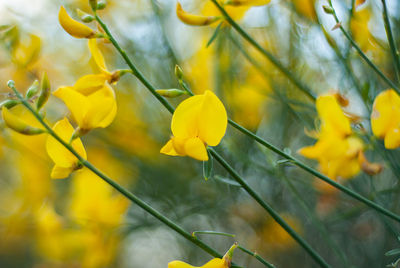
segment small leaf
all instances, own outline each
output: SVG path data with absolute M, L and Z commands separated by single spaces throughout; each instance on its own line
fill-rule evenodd
M 395 248 L 397 249 L 393 249 L 385 253 L 385 256 L 391 256 L 400 254 L 400 248 Z

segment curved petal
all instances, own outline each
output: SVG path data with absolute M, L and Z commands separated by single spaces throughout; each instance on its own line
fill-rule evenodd
M 103 73 L 109 74 L 109 72 L 107 69 L 105 61 L 103 56 L 99 48 L 98 49 L 97 40 L 95 39 L 89 39 L 88 42 L 89 49 L 96 64 Z
M 54 179 L 60 179 L 67 178 L 74 170 L 74 168 L 72 167 L 66 167 L 68 168 L 62 167 L 55 165 L 52 170 L 51 173 L 51 178 Z
M 72 115 L 77 123 L 80 127 L 83 127 L 84 123 L 84 119 L 90 107 L 87 97 L 76 91 L 71 87 L 60 87 L 60 88 L 53 92 L 53 95 L 61 99 L 65 104 L 72 114 Z
M 394 127 L 400 123 L 400 98 L 396 92 L 393 89 L 384 91 L 377 96 L 374 101 L 373 106 L 373 111 L 371 117 L 371 127 L 374 135 L 382 139 L 390 129 L 390 128 Z
M 397 126 L 396 128 L 390 128 L 390 129 L 386 134 L 384 141 L 385 148 L 390 149 L 394 149 L 400 146 L 400 130 Z
M 169 263 L 168 264 L 168 268 L 197 268 L 193 266 L 188 264 L 181 261 L 173 261 Z
M 203 161 L 207 161 L 208 159 L 208 154 L 205 146 L 203 142 L 203 141 L 198 138 L 189 138 L 185 143 L 184 147 L 186 155 L 187 155 L 197 160 Z
M 160 153 L 172 156 L 179 156 L 179 155 L 175 150 L 174 148 L 172 139 L 171 139 L 161 148 Z
M 101 127 L 103 128 L 108 126 L 113 120 L 115 116 L 116 112 L 116 102 L 114 96 L 113 90 L 107 85 L 101 89 L 90 95 L 87 98 L 90 106 L 83 120 L 83 124 L 82 129 L 91 129 Z
M 349 119 L 345 116 L 338 103 L 336 99 L 333 95 L 325 95 L 317 98 L 316 105 L 317 111 L 322 121 L 321 132 L 335 132 L 341 135 L 345 136 L 351 134 L 351 128 Z
M 67 149 L 63 145 L 50 135 L 49 135 L 46 142 L 46 149 L 48 154 L 55 164 L 60 167 L 67 168 L 74 168 L 77 162 L 77 158 Z M 74 129 L 70 123 L 69 123 L 68 119 L 64 118 L 56 123 L 53 128 L 56 134 L 64 141 L 68 143 L 72 135 L 73 135 Z M 86 152 L 80 139 L 79 138 L 72 141 L 72 146 L 78 153 L 82 157 L 86 160 Z
M 96 33 L 89 27 L 71 18 L 68 14 L 63 6 L 61 6 L 59 12 L 58 17 L 60 24 L 66 32 L 70 34 L 72 36 L 78 38 L 91 38 L 95 37 Z
M 197 119 L 198 121 L 199 112 L 204 99 L 204 95 L 197 95 L 189 98 L 180 103 L 176 109 L 172 117 L 171 128 L 174 137 L 187 138 L 196 137 L 198 134 Z
M 93 74 L 89 75 L 86 75 L 79 78 L 73 87 L 74 90 L 86 96 L 87 96 L 102 88 L 106 82 L 107 80 L 107 76 L 103 74 Z
M 225 134 L 227 126 L 227 114 L 224 106 L 222 103 L 214 93 L 208 90 L 206 90 L 204 94 L 203 102 L 200 109 L 198 118 L 198 122 L 199 138 L 211 146 L 217 146 Z

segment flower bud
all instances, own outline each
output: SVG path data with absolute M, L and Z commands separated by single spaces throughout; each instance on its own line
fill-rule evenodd
M 15 88 L 15 82 L 13 80 L 9 80 L 7 83 L 7 86 L 10 88 Z
M 85 12 L 78 8 L 77 7 L 76 12 L 77 14 L 80 18 L 82 22 L 89 23 L 95 20 L 95 18 L 91 15 Z
M 330 14 L 334 14 L 334 11 L 332 7 L 325 5 L 322 6 L 325 13 Z
M 174 98 L 180 96 L 187 93 L 185 91 L 178 89 L 160 89 L 155 91 L 160 95 L 164 97 L 170 98 Z
M 17 132 L 24 135 L 36 135 L 41 134 L 45 132 L 43 129 L 36 128 L 29 125 L 22 120 L 17 116 L 13 114 L 5 107 L 3 107 L 2 110 L 2 116 L 4 121 L 7 126 L 8 127 Z
M 49 81 L 46 73 L 44 73 L 42 77 L 41 84 L 41 89 L 39 97 L 37 103 L 37 110 L 40 110 L 44 105 L 47 101 L 50 95 L 50 83 Z
M 175 76 L 180 80 L 184 79 L 183 78 L 183 71 L 180 66 L 176 64 L 175 67 Z
M 97 10 L 101 10 L 105 9 L 105 8 L 107 4 L 106 0 L 100 0 L 99 2 L 98 0 L 97 6 Z
M 97 1 L 98 0 L 89 0 L 89 4 L 94 12 L 97 10 L 97 4 L 98 6 Z
M 39 89 L 39 81 L 37 80 L 36 79 L 28 89 L 26 93 L 26 98 L 29 99 L 36 95 L 38 93 Z

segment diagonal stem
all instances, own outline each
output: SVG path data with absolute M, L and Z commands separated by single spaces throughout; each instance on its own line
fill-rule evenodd
M 134 194 L 119 184 L 103 173 L 91 163 L 80 156 L 78 152 L 69 144 L 59 137 L 47 123 L 43 119 L 37 112 L 17 90 L 13 86 L 12 89 L 16 95 L 21 101 L 24 106 L 28 109 L 43 126 L 49 134 L 54 138 L 75 156 L 82 164 L 107 183 L 131 201 L 140 207 L 173 230 L 214 257 L 220 258 L 223 256 L 214 249 L 195 237 L 171 220 L 142 200 Z M 231 266 L 234 267 L 239 268 L 239 266 L 233 265 Z

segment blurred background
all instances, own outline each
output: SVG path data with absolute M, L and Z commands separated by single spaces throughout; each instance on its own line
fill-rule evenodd
M 1 122 L 0 149 L 0 267 L 167 267 L 168 262 L 179 259 L 200 266 L 210 260 L 209 256 L 130 202 L 86 169 L 74 173 L 66 180 L 50 180 L 52 163 L 45 150 L 45 136 L 24 136 L 6 129 Z M 318 169 L 318 162 L 299 156 L 298 149 L 315 143 L 310 133 L 318 129 L 318 119 L 314 103 L 288 80 L 274 65 L 247 43 L 226 23 L 202 27 L 188 26 L 178 20 L 175 11 L 176 2 L 171 0 L 108 0 L 107 8 L 98 12 L 121 45 L 149 80 L 159 89 L 180 88 L 174 73 L 174 64 L 179 64 L 183 70 L 185 80 L 194 92 L 214 91 L 224 103 L 231 118 L 287 152 Z M 119 114 L 108 128 L 94 130 L 83 138 L 89 160 L 107 174 L 189 231 L 210 230 L 236 234 L 235 238 L 211 235 L 198 236 L 220 252 L 225 252 L 234 241 L 257 253 L 278 267 L 316 267 L 315 263 L 218 164 L 214 162 L 214 174 L 208 181 L 203 178 L 201 162 L 188 158 L 163 156 L 158 152 L 170 136 L 170 115 L 133 76 L 124 75 L 115 87 Z M 313 176 L 287 163 L 281 162 L 279 157 L 230 127 L 218 149 L 259 194 L 334 267 L 384 267 L 396 260 L 396 256 L 385 256 L 386 252 L 400 246 L 398 224 L 348 197 L 317 186 Z M 339 93 L 350 102 L 345 111 L 358 117 L 354 127 L 370 133 L 369 119 L 373 98 L 388 86 L 362 60 L 339 30 L 331 30 L 336 23 L 321 7 L 328 3 L 323 0 L 272 0 L 268 5 L 253 7 L 231 7 L 230 14 L 256 40 L 311 89 L 314 94 Z M 93 72 L 93 64 L 86 40 L 72 38 L 59 25 L 57 15 L 61 4 L 77 20 L 76 8 L 90 13 L 88 1 L 0 0 L 0 101 L 8 97 L 7 80 L 14 79 L 18 89 L 23 92 L 46 71 L 53 91 L 62 85 L 73 85 L 79 77 Z M 368 0 L 356 8 L 351 0 L 334 0 L 334 6 L 342 23 L 369 58 L 390 78 L 394 79 L 393 63 L 384 29 L 381 0 Z M 383 171 L 374 177 L 361 172 L 350 178 L 336 178 L 339 182 L 399 214 L 399 152 L 385 150 L 381 141 L 372 141 L 365 134 L 366 154 L 369 161 L 383 164 Z M 128 68 L 111 44 L 104 42 L 99 44 L 110 70 Z M 184 10 L 194 14 L 218 14 L 210 1 L 186 0 L 181 2 Z M 69 113 L 60 100 L 52 96 L 46 106 L 46 118 L 52 124 Z M 399 45 L 400 2 L 387 0 L 388 8 L 396 41 Z M 263 267 L 253 258 L 237 250 L 233 261 L 245 267 Z M 186 98 L 180 97 L 170 101 L 175 105 Z M 89 27 L 96 28 L 94 21 Z

